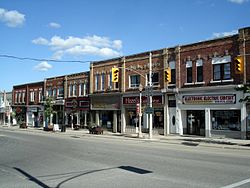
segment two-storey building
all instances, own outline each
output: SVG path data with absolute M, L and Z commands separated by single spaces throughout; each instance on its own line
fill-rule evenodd
M 14 119 L 14 123 L 23 123 L 25 122 L 27 126 L 34 126 L 38 127 L 43 125 L 44 117 L 43 112 L 44 114 L 44 107 L 42 103 L 43 101 L 44 86 L 44 82 L 34 82 L 36 83 L 31 83 L 20 85 L 13 86 L 12 97 L 12 103 L 13 111 L 16 115 L 12 118 Z
M 88 96 L 89 92 L 89 72 L 80 72 L 82 73 L 78 73 L 67 75 L 65 77 L 64 86 L 65 106 L 64 105 L 65 111 L 65 122 L 64 122 L 67 126 L 71 126 L 78 125 L 81 127 L 87 127 L 89 120 L 90 101 Z
M 250 27 L 244 29 L 240 29 L 238 34 L 227 37 L 190 44 L 186 45 L 178 46 L 174 48 L 166 49 L 166 58 L 165 67 L 170 67 L 175 73 L 174 83 L 167 84 L 163 90 L 165 94 L 165 113 L 167 133 L 172 133 L 198 135 L 209 137 L 219 137 L 246 138 L 247 116 L 247 112 L 246 103 L 239 102 L 244 96 L 244 92 L 235 90 L 239 84 L 246 84 L 250 74 L 249 59 L 249 33 Z M 245 61 L 242 73 L 237 73 L 235 58 L 240 56 Z M 174 107 L 172 104 L 171 100 L 174 100 Z

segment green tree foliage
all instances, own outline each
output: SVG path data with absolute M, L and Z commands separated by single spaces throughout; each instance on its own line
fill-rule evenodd
M 241 85 L 237 87 L 236 90 L 239 91 L 243 91 L 245 93 L 250 93 L 250 86 L 248 85 Z M 250 97 L 248 96 L 245 97 L 239 100 L 239 102 L 250 102 Z
M 54 99 L 51 97 L 47 97 L 45 101 L 45 111 L 44 109 L 46 120 L 48 119 L 49 121 L 49 123 L 51 123 L 50 120 L 51 114 L 55 113 L 54 112 L 53 108 L 54 104 Z

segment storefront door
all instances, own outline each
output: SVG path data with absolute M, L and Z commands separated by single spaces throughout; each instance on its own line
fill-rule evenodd
M 199 135 L 204 136 L 205 134 L 205 111 L 201 110 L 188 110 L 187 113 L 187 133 L 191 135 Z

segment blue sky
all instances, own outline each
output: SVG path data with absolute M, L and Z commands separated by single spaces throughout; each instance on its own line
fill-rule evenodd
M 0 91 L 11 91 L 13 86 L 26 83 L 41 81 L 45 78 L 80 72 L 89 70 L 89 63 L 65 62 L 52 62 L 43 60 L 50 59 L 68 61 L 89 61 L 100 60 L 143 52 L 168 47 L 196 42 L 237 33 L 238 28 L 250 27 L 250 0 L 39 0 L 0 0 L 0 7 Z M 5 57 L 10 56 L 43 59 L 42 61 L 21 60 Z

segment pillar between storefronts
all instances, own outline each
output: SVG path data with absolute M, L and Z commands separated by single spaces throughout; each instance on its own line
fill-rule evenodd
M 113 111 L 113 132 L 116 133 L 117 131 L 117 111 Z
M 211 137 L 211 120 L 210 109 L 209 108 L 205 108 L 205 137 Z
M 247 120 L 246 122 L 247 118 L 246 107 L 246 103 L 242 103 L 241 112 L 241 139 L 247 139 L 247 134 L 246 136 L 247 129 L 246 131 L 247 124 Z
M 84 126 L 86 129 L 87 125 L 87 111 L 85 111 L 84 114 Z
M 95 123 L 98 127 L 100 124 L 99 115 L 99 111 L 96 111 L 95 116 L 96 114 L 96 121 Z
M 29 113 L 27 108 L 26 113 L 26 126 L 28 126 L 29 118 Z
M 125 109 L 126 108 L 122 107 L 121 112 L 121 133 L 124 134 L 126 129 L 126 124 L 125 113 Z

